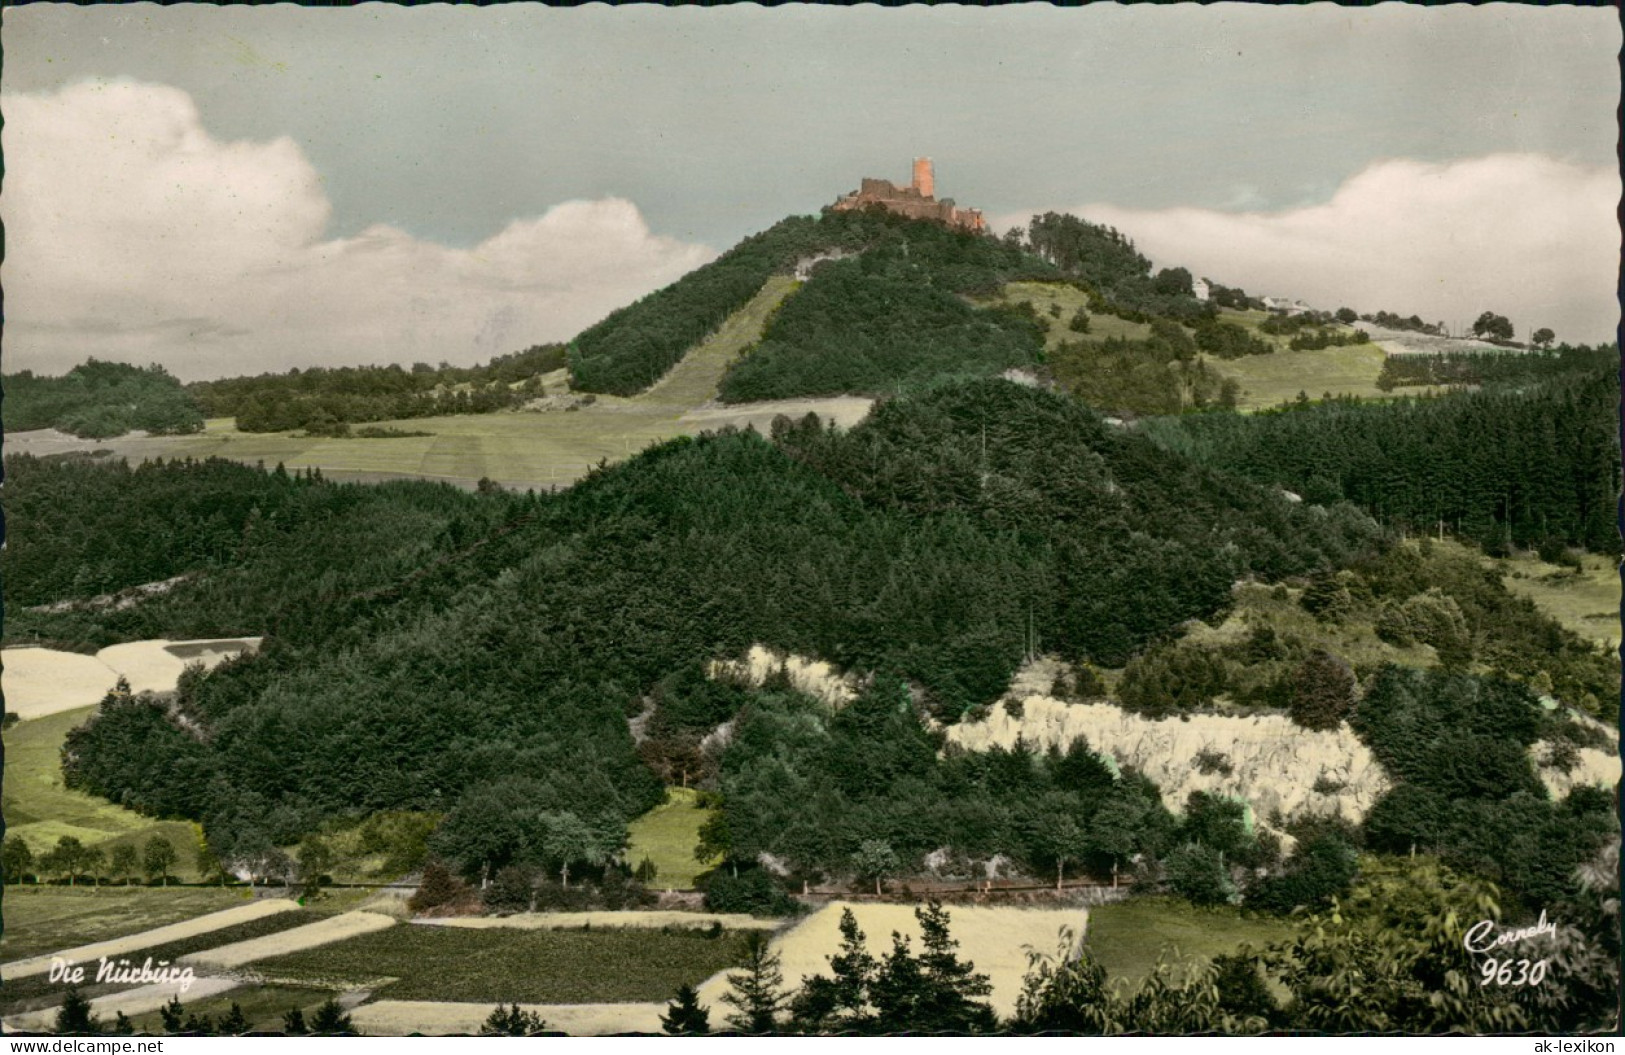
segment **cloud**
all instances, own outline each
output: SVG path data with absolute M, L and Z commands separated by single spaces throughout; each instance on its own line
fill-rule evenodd
M 210 136 L 190 95 L 169 86 L 119 80 L 75 84 L 53 93 L 6 95 L 3 137 L 6 171 L 0 202 L 6 225 L 7 369 L 58 373 L 89 357 L 160 363 L 188 379 L 322 365 L 443 360 L 465 364 L 546 341 L 566 339 L 606 314 L 715 257 L 712 249 L 652 234 L 635 204 L 618 198 L 558 203 L 539 217 L 520 218 L 472 248 L 447 247 L 380 224 L 347 238 L 327 238 L 331 207 L 320 176 L 294 141 L 222 142 Z
M 1498 154 L 1443 164 L 1400 159 L 1375 162 L 1343 183 L 1326 203 L 1278 212 L 1230 212 L 1185 208 L 1141 210 L 1096 203 L 1066 210 L 1123 231 L 1159 266 L 1179 266 L 1255 294 L 1295 297 L 1327 310 L 1346 305 L 1364 312 L 1387 310 L 1453 325 L 1468 324 L 1486 309 L 1509 316 L 1522 336 L 1547 325 L 1562 339 L 1590 343 L 1613 341 L 1619 313 L 1615 295 L 1621 238 L 1615 212 L 1621 189 L 1617 171 L 1570 163 L 1540 154 Z M 998 230 L 1024 221 L 1031 213 L 998 218 Z

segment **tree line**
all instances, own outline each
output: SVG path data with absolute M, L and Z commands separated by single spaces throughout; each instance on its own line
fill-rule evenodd
M 160 365 L 141 367 L 91 358 L 59 377 L 37 375 L 27 370 L 3 377 L 6 429 L 12 431 L 55 429 L 84 438 L 103 439 L 140 429 L 159 436 L 200 432 L 204 426 L 204 416 L 195 397 Z
M 1619 490 L 1620 454 L 1617 425 L 1619 394 L 1617 371 L 1610 369 L 1558 376 L 1519 388 L 1498 388 L 1374 404 L 1339 399 L 1248 415 L 1198 415 L 1147 421 L 1146 433 L 1204 465 L 1287 487 L 1312 503 L 1352 500 L 1382 522 L 1422 534 L 1444 529 L 1500 552 L 1509 546 L 1535 546 L 1551 540 L 1604 552 L 1618 543 L 1614 504 Z
M 485 413 L 511 408 L 544 394 L 540 376 L 565 366 L 563 345 L 539 345 L 468 367 L 417 363 L 408 368 L 397 365 L 295 369 L 289 371 L 192 383 L 188 389 L 208 417 L 234 417 L 239 430 L 251 432 L 280 431 L 303 428 L 321 432 L 341 425 L 452 414 Z

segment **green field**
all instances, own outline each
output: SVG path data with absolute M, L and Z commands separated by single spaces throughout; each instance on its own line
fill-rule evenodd
M 1592 641 L 1611 647 L 1618 645 L 1621 640 L 1620 604 L 1621 584 L 1618 565 L 1608 557 L 1588 554 L 1582 557 L 1582 570 L 1576 571 L 1541 561 L 1533 555 L 1496 562 L 1505 585 L 1512 593 L 1529 598 L 1546 614 L 1568 629 Z
M 169 840 L 179 856 L 173 875 L 186 880 L 195 877 L 194 859 L 197 842 L 197 827 L 187 822 L 153 820 L 97 797 L 64 788 L 60 770 L 60 750 L 68 732 L 88 719 L 95 709 L 87 707 L 17 723 L 4 731 L 5 761 L 3 793 L 0 798 L 9 834 L 19 834 L 37 855 L 53 847 L 61 836 L 72 836 L 109 852 L 124 841 L 142 844 L 156 833 Z
M 101 450 L 130 459 L 223 457 L 248 463 L 282 464 L 290 470 L 316 468 L 339 479 L 427 478 L 470 487 L 484 477 L 515 489 L 565 487 L 602 461 L 618 462 L 664 440 L 732 425 L 765 429 L 778 411 L 835 413 L 835 404 L 855 401 L 798 401 L 795 407 L 745 405 L 684 417 L 716 397 L 716 383 L 729 363 L 759 338 L 770 315 L 797 284 L 790 277 L 776 276 L 746 305 L 692 351 L 647 392 L 631 398 L 598 395 L 593 403 L 573 410 L 455 415 L 368 424 L 427 434 L 385 439 L 312 437 L 297 432 L 241 433 L 230 418 L 210 419 L 201 435 L 162 437 L 123 437 L 102 441 L 71 441 L 22 438 L 9 442 L 10 451 L 49 454 L 72 450 Z M 564 379 L 550 374 L 552 392 Z M 853 407 L 840 408 L 850 425 Z
M 1200 908 L 1172 898 L 1147 897 L 1091 908 L 1086 939 L 1092 954 L 1106 969 L 1110 980 L 1120 979 L 1134 987 L 1150 972 L 1164 948 L 1182 958 L 1205 960 L 1234 951 L 1246 943 L 1256 948 L 1292 937 L 1293 927 L 1284 920 L 1262 916 L 1245 916 L 1235 908 Z
M 694 850 L 699 840 L 699 829 L 714 811 L 696 807 L 696 792 L 689 788 L 672 787 L 667 789 L 665 802 L 633 821 L 629 827 L 629 841 L 626 859 L 634 868 L 646 857 L 656 865 L 658 871 L 650 886 L 654 889 L 691 889 L 697 875 L 713 866 L 714 862 L 703 864 L 695 859 Z
M 636 404 L 690 408 L 698 406 L 717 397 L 718 384 L 727 367 L 747 349 L 760 340 L 769 319 L 782 303 L 799 285 L 792 276 L 771 276 L 754 298 L 728 318 L 716 332 L 689 351 L 681 360 L 647 391 L 630 399 Z
M 1373 343 L 1300 351 L 1281 350 L 1269 355 L 1249 356 L 1232 360 L 1203 357 L 1208 366 L 1222 376 L 1236 380 L 1243 389 L 1238 405 L 1242 409 L 1262 409 L 1295 400 L 1301 391 L 1317 401 L 1329 392 L 1332 396 L 1350 395 L 1365 399 L 1386 399 L 1392 396 L 1375 386 L 1386 354 Z
M 541 1003 L 607 1003 L 669 1000 L 680 983 L 698 984 L 712 974 L 743 962 L 744 934 L 735 931 L 708 938 L 704 931 L 468 929 L 425 925 L 402 925 L 351 940 L 257 963 L 256 971 L 269 982 L 374 988 L 382 999 Z
M 112 939 L 175 923 L 243 904 L 248 898 L 248 890 L 213 887 L 103 887 L 99 888 L 25 885 L 3 888 L 4 935 L 0 937 L 0 962 L 11 962 L 76 946 Z
M 1051 351 L 1064 341 L 1101 340 L 1112 337 L 1143 339 L 1150 337 L 1151 330 L 1148 324 L 1127 321 L 1111 315 L 1090 315 L 1090 332 L 1082 335 L 1070 329 L 1069 325 L 1075 313 L 1081 310 L 1087 314 L 1087 296 L 1072 285 L 1035 282 L 1017 282 L 1006 285 L 998 302 L 1011 303 L 1029 303 L 1037 310 L 1040 320 L 1046 324 L 1045 349 Z M 1061 308 L 1059 317 L 1051 313 L 1054 306 Z

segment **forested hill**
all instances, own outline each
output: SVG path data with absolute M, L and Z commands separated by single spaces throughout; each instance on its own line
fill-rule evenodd
M 1044 360 L 1042 331 L 1031 314 L 988 303 L 1009 282 L 1032 280 L 1076 283 L 1087 290 L 1095 307 L 1143 321 L 1151 315 L 1190 321 L 1213 314 L 1193 297 L 1190 273 L 1180 269 L 1152 274 L 1151 263 L 1120 232 L 1056 213 L 1034 218 L 1028 231 L 997 239 L 875 210 L 790 218 L 745 241 L 714 262 L 613 314 L 570 343 L 572 383 L 580 390 L 628 395 L 650 386 L 689 349 L 753 296 L 770 275 L 803 268 L 808 279 L 770 322 L 762 340 L 733 365 L 721 384 L 722 400 L 732 402 L 852 393 L 892 393 L 947 377 L 985 377 L 1013 367 L 1036 367 Z
M 882 211 L 860 211 L 787 218 L 670 285 L 618 311 L 580 334 L 570 345 L 571 384 L 583 391 L 628 395 L 649 387 L 690 349 L 754 296 L 772 274 L 790 272 L 800 263 L 822 257 L 854 257 L 861 260 L 881 260 L 873 251 L 878 249 L 910 254 L 911 278 L 924 305 L 900 305 L 905 311 L 952 312 L 946 305 L 956 293 L 991 292 L 1002 282 L 1025 277 L 1049 277 L 1059 274 L 1041 259 L 992 239 L 951 230 L 937 223 L 904 219 Z
M 426 515 L 443 524 L 429 551 L 400 551 L 425 570 L 396 578 L 394 586 L 363 587 L 348 566 L 326 567 L 327 503 L 302 500 L 280 517 L 252 561 L 205 574 L 131 610 L 33 616 L 41 634 L 208 632 L 190 614 L 204 606 L 230 633 L 276 630 L 265 652 L 186 686 L 176 712 L 138 703 L 112 705 L 71 741 L 66 770 L 73 785 L 160 813 L 200 817 L 223 843 L 254 830 L 288 842 L 335 812 L 449 807 L 466 788 L 526 773 L 546 786 L 534 795 L 612 832 L 659 797 L 658 780 L 637 758 L 624 721 L 664 678 L 759 643 L 827 659 L 856 672 L 890 672 L 920 687 L 927 707 L 946 721 L 997 696 L 1032 649 L 1114 665 L 1155 636 L 1226 605 L 1234 578 L 1270 578 L 1336 567 L 1381 542 L 1374 524 L 1351 509 L 1296 506 L 1274 491 L 1196 468 L 1062 396 L 994 380 L 889 403 L 874 420 L 843 434 L 785 421 L 773 443 L 749 431 L 673 441 L 553 496 L 459 496 L 438 489 L 396 488 L 373 515 Z M 33 507 L 41 518 L 94 515 L 67 502 L 67 509 Z M 45 466 L 17 479 L 48 487 Z

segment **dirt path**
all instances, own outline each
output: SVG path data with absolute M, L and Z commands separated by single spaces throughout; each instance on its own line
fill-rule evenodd
M 774 919 L 762 919 L 742 914 L 725 914 L 654 910 L 650 911 L 617 911 L 524 913 L 499 917 L 458 917 L 413 919 L 412 924 L 471 929 L 579 929 L 587 925 L 597 929 L 661 929 L 669 926 L 703 929 L 717 923 L 729 930 L 758 929 L 776 929 L 781 922 Z
M 224 969 L 235 968 L 258 960 L 289 954 L 342 941 L 393 926 L 397 922 L 393 918 L 373 912 L 354 911 L 280 932 L 186 955 L 178 962 L 201 967 Z

